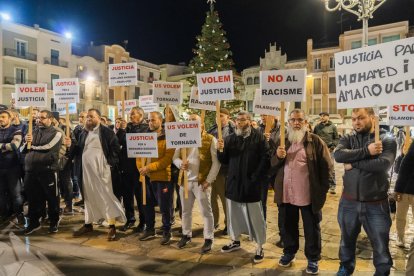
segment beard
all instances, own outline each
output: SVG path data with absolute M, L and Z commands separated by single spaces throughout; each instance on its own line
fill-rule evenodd
M 356 132 L 361 134 L 365 134 L 370 132 L 372 127 L 372 123 L 368 123 L 365 127 L 359 130 L 357 130 L 355 129 Z
M 293 129 L 293 127 L 289 126 L 288 125 L 287 132 L 288 136 L 288 140 L 292 143 L 298 143 L 302 141 L 305 135 L 307 130 L 306 126 L 303 126 L 301 129 L 297 130 Z
M 242 128 L 236 128 L 235 131 L 236 136 L 248 137 L 250 135 L 251 131 L 251 127 L 248 125 Z
M 89 131 L 92 131 L 98 124 L 92 121 L 87 121 L 85 124 L 85 129 Z

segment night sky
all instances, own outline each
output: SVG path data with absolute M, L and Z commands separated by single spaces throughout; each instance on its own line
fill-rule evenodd
M 129 41 L 127 48 L 133 57 L 158 64 L 168 63 L 175 64 L 182 62 L 188 63 L 193 55 L 192 50 L 195 46 L 195 38 L 201 31 L 209 6 L 205 0 L 58 0 L 40 0 L 36 1 L 20 0 L 0 1 L 0 10 L 9 12 L 15 22 L 27 25 L 39 24 L 43 28 L 58 32 L 71 31 L 74 36 L 74 44 L 79 46 L 94 41 L 95 45 L 104 44 L 121 44 L 125 40 Z M 268 48 L 270 42 L 276 42 L 288 56 L 288 61 L 306 57 L 306 39 L 314 38 L 314 44 L 329 45 L 337 43 L 341 28 L 341 12 L 330 13 L 325 11 L 322 0 L 218 0 L 215 7 L 219 14 L 231 46 L 236 67 L 239 70 L 259 64 L 259 57 L 264 55 L 264 50 Z M 377 25 L 406 20 L 410 20 L 410 25 L 414 25 L 414 0 L 389 0 L 374 13 L 374 19 L 370 20 L 369 25 Z M 356 21 L 356 16 L 343 12 L 341 29 L 346 30 L 360 28 L 362 23 Z

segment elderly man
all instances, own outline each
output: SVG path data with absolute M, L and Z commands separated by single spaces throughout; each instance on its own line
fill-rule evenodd
M 305 255 L 309 261 L 306 270 L 307 274 L 319 274 L 318 261 L 320 260 L 321 248 L 321 241 L 320 222 L 322 218 L 321 210 L 325 202 L 327 193 L 329 186 L 329 173 L 332 166 L 328 149 L 323 141 L 317 136 L 307 131 L 305 114 L 303 110 L 295 109 L 290 112 L 289 125 L 287 131 L 287 136 L 285 142 L 285 146 L 280 146 L 280 141 L 278 141 L 276 155 L 273 156 L 271 161 L 272 169 L 277 171 L 275 183 L 275 200 L 281 210 L 285 214 L 284 226 L 285 230 L 282 237 L 284 244 L 283 255 L 279 261 L 279 266 L 285 267 L 289 267 L 295 259 L 295 255 L 299 248 L 299 212 L 301 213 L 303 223 L 305 239 Z
M 251 117 L 249 113 L 244 111 L 240 111 L 237 116 L 235 133 L 231 134 L 224 139 L 218 139 L 218 157 L 220 162 L 228 166 L 228 173 L 225 193 L 228 213 L 228 230 L 232 240 L 230 244 L 222 247 L 221 252 L 230 252 L 240 249 L 240 234 L 249 234 L 251 240 L 254 240 L 257 244 L 256 253 L 253 260 L 256 264 L 264 260 L 263 244 L 266 242 L 266 226 L 261 199 L 261 191 L 263 178 L 269 166 L 270 153 L 269 146 L 264 136 L 258 131 L 250 126 Z

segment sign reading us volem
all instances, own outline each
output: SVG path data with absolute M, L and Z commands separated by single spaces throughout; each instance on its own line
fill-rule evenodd
M 184 148 L 201 147 L 201 136 L 200 123 L 197 121 L 188 121 L 184 122 L 169 122 L 165 123 L 165 128 L 167 148 Z
M 279 116 L 281 112 L 280 106 L 280 102 L 261 102 L 261 91 L 260 89 L 256 89 L 256 91 L 253 104 L 253 113 L 262 115 Z M 290 102 L 286 102 L 285 105 L 285 113 L 287 113 L 289 109 Z
M 53 88 L 54 102 L 57 103 L 61 104 L 72 103 L 78 103 L 79 101 L 79 82 L 77 78 L 69 78 L 67 79 L 53 79 Z
M 66 115 L 66 104 L 56 104 L 56 111 L 59 112 L 60 115 Z M 77 107 L 76 103 L 69 103 L 68 106 L 69 110 L 69 114 L 77 114 Z
M 182 102 L 182 96 L 183 84 L 180 82 L 168 82 L 157 81 L 153 82 L 153 90 L 154 102 L 157 103 L 176 105 L 180 105 Z
M 140 158 L 138 157 L 147 158 L 158 158 L 158 150 L 157 137 L 157 133 L 127 133 L 126 136 L 127 148 L 127 152 L 128 158 Z
M 199 98 L 198 88 L 195 86 L 194 85 L 191 89 L 190 99 L 189 103 L 189 107 L 195 109 L 199 109 L 212 111 L 216 111 L 216 102 L 214 101 L 200 101 Z
M 16 107 L 25 107 L 29 106 L 46 107 L 47 105 L 47 84 L 40 83 L 40 84 L 15 84 L 16 102 Z
M 388 123 L 391 125 L 410 126 L 414 126 L 414 104 L 405 104 L 401 105 L 395 105 L 388 107 Z
M 293 69 L 291 70 L 282 70 L 260 71 L 260 82 L 261 98 L 261 102 L 279 102 L 283 101 L 288 102 L 300 102 L 305 101 L 306 97 L 306 69 Z
M 337 53 L 335 55 L 335 70 L 337 101 L 337 108 L 339 109 L 378 106 L 386 106 L 402 104 L 407 104 L 414 96 L 414 38 L 406 38 L 408 39 L 399 40 Z
M 234 99 L 233 78 L 233 74 L 230 70 L 228 71 L 224 71 L 207 73 L 197 74 L 197 80 L 199 95 L 199 100 L 202 101 L 230 100 Z
M 153 102 L 153 95 L 147 95 L 145 96 L 140 96 L 139 99 L 139 107 L 141 107 L 144 111 L 146 113 L 159 111 L 159 104 Z
M 124 103 L 125 110 L 124 111 L 125 113 L 129 113 L 133 107 L 137 106 L 137 102 L 134 98 L 133 100 L 125 100 Z M 122 112 L 122 101 L 117 101 L 118 113 L 119 114 L 123 113 Z
M 126 86 L 137 85 L 137 65 L 136 61 L 131 63 L 109 64 L 109 86 L 111 87 L 122 86 Z

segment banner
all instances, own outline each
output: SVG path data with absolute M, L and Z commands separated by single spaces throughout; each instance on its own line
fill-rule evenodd
M 128 158 L 136 158 L 140 157 L 145 158 L 158 158 L 158 152 L 157 133 L 127 133 L 126 136 L 127 148 L 127 152 Z
M 406 39 L 389 42 L 338 53 L 335 54 L 335 71 L 337 94 L 337 109 L 379 106 L 387 106 L 401 104 L 405 104 L 414 98 L 414 38 L 408 38 Z
M 396 105 L 388 107 L 388 121 L 389 125 L 408 126 L 414 126 L 414 104 L 410 104 L 410 105 L 405 104 L 403 105 Z
M 176 105 L 178 105 L 182 104 L 182 100 L 183 84 L 180 82 L 168 82 L 157 81 L 153 82 L 153 90 L 154 102 L 157 103 Z
M 137 84 L 137 65 L 136 61 L 131 63 L 109 64 L 109 87 L 138 85 Z
M 253 103 L 253 113 L 261 115 L 279 116 L 281 112 L 280 111 L 280 102 L 261 102 L 261 91 L 260 89 L 256 89 L 255 97 Z M 290 102 L 285 102 L 285 114 L 289 111 Z
M 60 115 L 66 115 L 66 104 L 56 104 L 56 111 L 59 112 Z M 77 114 L 77 104 L 75 103 L 70 103 L 68 104 L 69 110 L 69 114 Z
M 147 95 L 145 96 L 140 96 L 139 99 L 139 107 L 141 107 L 144 111 L 146 113 L 159 111 L 159 104 L 153 102 L 153 95 Z
M 125 114 L 129 114 L 129 113 L 133 107 L 137 106 L 137 100 L 133 99 L 134 100 L 125 100 L 124 103 L 125 110 L 124 112 Z M 122 101 L 117 101 L 118 113 L 118 115 L 122 114 Z
M 184 148 L 201 147 L 201 129 L 199 121 L 187 121 L 185 122 L 169 122 L 165 123 L 165 128 L 167 148 Z
M 203 102 L 199 101 L 199 96 L 198 89 L 196 86 L 192 86 L 191 91 L 189 103 L 189 107 L 193 109 L 199 109 L 212 111 L 216 111 L 216 102 L 214 101 L 205 101 Z
M 233 79 L 233 75 L 232 71 L 221 71 L 219 72 L 205 73 L 201 74 L 197 74 L 197 80 L 199 95 L 199 100 L 202 101 L 230 100 L 234 99 Z
M 290 70 L 282 70 L 260 71 L 260 82 L 261 98 L 261 102 L 279 102 L 283 101 L 288 102 L 302 102 L 306 101 L 306 69 L 294 69 Z
M 16 98 L 15 105 L 17 107 L 26 107 L 30 106 L 43 107 L 47 107 L 47 84 L 40 83 L 42 84 L 16 84 L 15 87 Z
M 52 80 L 53 84 L 53 94 L 55 104 L 78 103 L 79 101 L 79 82 L 77 78 L 69 78 L 67 79 L 54 79 Z

